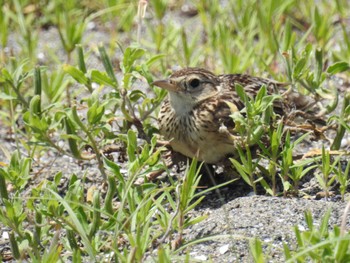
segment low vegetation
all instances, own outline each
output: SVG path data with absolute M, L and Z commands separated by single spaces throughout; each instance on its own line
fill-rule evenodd
M 2 260 L 27 260 L 35 262 L 82 262 L 140 262 L 146 259 L 157 262 L 192 261 L 188 251 L 189 243 L 195 241 L 183 239 L 183 231 L 206 218 L 205 216 L 191 217 L 187 215 L 203 200 L 205 192 L 219 189 L 220 185 L 201 191 L 197 189 L 201 175 L 197 161 L 189 162 L 183 176 L 175 179 L 171 177 L 165 182 L 148 181 L 148 175 L 164 169 L 169 174 L 162 155 L 167 149 L 159 145 L 155 117 L 166 92 L 151 84 L 156 77 L 165 76 L 175 67 L 197 66 L 206 68 L 216 73 L 247 73 L 291 83 L 293 88 L 320 101 L 329 124 L 337 127 L 329 144 L 320 131 L 323 146 L 317 153 L 295 158 L 294 151 L 310 134 L 296 138 L 280 123 L 270 124 L 274 117 L 270 109 L 274 98 L 267 96 L 263 87 L 255 100 L 249 99 L 242 90 L 238 93 L 245 102 L 245 117 L 233 116 L 235 122 L 240 124 L 241 134 L 252 134 L 251 142 L 258 143 L 261 135 L 268 136 L 271 142 L 268 146 L 260 144 L 260 154 L 257 158 L 250 153 L 249 145 L 239 150 L 239 158 L 230 160 L 238 173 L 253 190 L 262 187 L 268 195 L 279 196 L 297 195 L 299 182 L 314 169 L 320 169 L 315 178 L 327 196 L 334 185 L 344 200 L 348 191 L 350 162 L 341 144 L 350 132 L 349 79 L 350 60 L 349 1 L 343 0 L 314 2 L 297 0 L 241 1 L 172 1 L 168 0 L 126 1 L 0 0 L 0 122 L 1 140 L 10 140 L 16 148 L 9 149 L 0 144 L 0 194 L 1 198 L 0 221 L 8 236 L 11 252 L 1 254 Z M 307 231 L 295 230 L 298 246 L 294 251 L 285 244 L 284 251 L 287 262 L 303 262 L 308 259 L 325 262 L 344 262 L 349 260 L 350 233 L 338 227 L 328 230 L 327 215 L 318 229 L 313 223 L 311 214 L 306 213 Z M 88 179 L 88 170 L 80 175 L 73 173 L 66 177 L 67 167 L 54 174 L 41 174 L 42 158 L 52 154 L 51 166 L 58 156 L 66 156 L 80 164 L 93 163 L 96 173 L 94 185 Z M 256 262 L 265 262 L 260 240 L 251 240 L 251 252 Z M 117 145 L 115 161 L 108 149 Z M 96 32 L 101 32 L 104 38 L 91 41 Z

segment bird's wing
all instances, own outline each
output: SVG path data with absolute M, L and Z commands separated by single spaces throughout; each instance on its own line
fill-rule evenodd
M 295 110 L 302 111 L 306 113 L 312 114 L 316 114 L 320 109 L 316 106 L 317 101 L 313 98 L 309 96 L 301 94 L 290 89 L 285 88 L 291 84 L 289 83 L 283 83 L 268 79 L 256 77 L 244 74 L 229 74 L 227 75 L 220 75 L 219 77 L 224 84 L 224 86 L 229 87 L 230 90 L 235 91 L 235 87 L 237 84 L 241 85 L 244 89 L 248 96 L 255 98 L 256 95 L 261 87 L 264 85 L 266 86 L 268 94 L 278 94 L 282 96 L 282 100 L 276 100 L 274 104 L 274 108 L 275 112 L 282 115 L 286 115 Z
M 291 85 L 288 83 L 283 83 L 268 79 L 258 77 L 254 77 L 249 75 L 243 74 L 227 74 L 225 75 L 220 75 L 219 77 L 224 84 L 225 82 L 225 86 L 231 88 L 229 89 L 234 90 L 236 85 L 238 84 L 242 86 L 244 88 L 248 95 L 250 95 L 254 97 L 262 86 L 265 85 L 267 89 L 269 94 L 276 94 L 284 92 L 286 86 Z

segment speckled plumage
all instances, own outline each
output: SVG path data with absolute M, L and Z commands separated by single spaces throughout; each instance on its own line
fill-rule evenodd
M 154 82 L 155 85 L 168 90 L 169 94 L 162 105 L 158 119 L 160 133 L 165 139 L 170 141 L 171 147 L 176 151 L 191 158 L 196 157 L 201 161 L 213 164 L 219 162 L 226 156 L 234 153 L 239 141 L 237 134 L 233 134 L 230 130 L 234 125 L 233 121 L 230 115 L 232 112 L 232 104 L 239 111 L 245 106 L 239 98 L 235 90 L 235 85 L 238 84 L 244 88 L 248 95 L 254 97 L 263 84 L 265 85 L 269 94 L 284 92 L 286 84 L 267 79 L 241 74 L 232 74 L 216 75 L 209 71 L 199 68 L 186 68 L 173 73 L 168 79 Z M 294 92 L 283 98 L 275 102 L 274 110 L 279 114 L 283 115 L 286 114 L 286 108 L 291 109 L 303 109 L 311 105 L 314 102 L 299 94 Z M 232 103 L 230 108 L 227 102 Z

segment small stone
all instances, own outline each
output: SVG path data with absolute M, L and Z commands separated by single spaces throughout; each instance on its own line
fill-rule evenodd
M 45 54 L 43 52 L 39 52 L 37 55 L 37 57 L 38 59 L 43 61 L 45 58 Z
M 225 245 L 220 247 L 219 249 L 219 253 L 221 254 L 225 254 L 229 249 L 229 244 L 227 244 Z
M 2 238 L 6 240 L 9 239 L 9 233 L 6 231 L 5 230 L 2 234 Z
M 195 259 L 204 261 L 208 260 L 208 257 L 204 255 L 199 255 L 194 257 Z
M 301 231 L 305 231 L 306 229 L 303 225 L 299 224 L 298 225 L 298 229 Z

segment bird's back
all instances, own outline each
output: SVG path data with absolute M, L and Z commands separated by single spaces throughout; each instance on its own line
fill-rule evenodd
M 235 92 L 235 88 L 237 84 L 242 86 L 247 95 L 252 98 L 255 98 L 260 88 L 265 85 L 267 89 L 267 94 L 270 95 L 276 94 L 281 96 L 281 98 L 276 100 L 274 104 L 274 108 L 275 112 L 283 116 L 287 116 L 293 111 L 303 111 L 310 120 L 316 120 L 324 123 L 318 115 L 319 108 L 316 104 L 316 102 L 312 97 L 304 95 L 293 90 L 287 88 L 292 84 L 274 81 L 274 80 L 257 77 L 252 76 L 244 74 L 227 74 L 223 75 L 218 76 L 224 84 L 223 86 L 227 88 L 226 92 L 229 94 L 231 92 Z M 240 110 L 244 106 L 243 102 L 235 95 L 237 99 L 233 101 Z

